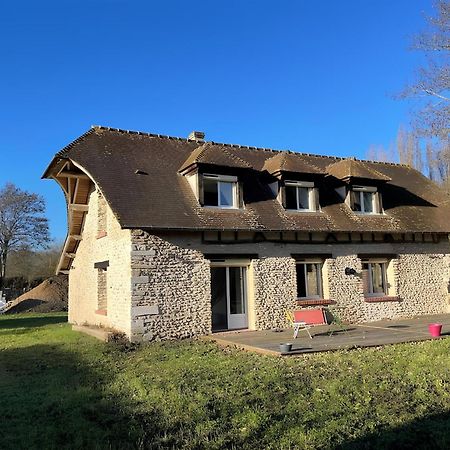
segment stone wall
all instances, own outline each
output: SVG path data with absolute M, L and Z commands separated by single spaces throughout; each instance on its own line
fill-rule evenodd
M 113 328 L 130 335 L 131 321 L 131 291 L 130 287 L 131 271 L 130 265 L 131 231 L 122 229 L 109 206 L 105 203 L 107 219 L 102 219 L 108 227 L 102 235 L 98 235 L 98 202 L 99 196 L 97 190 L 92 190 L 88 202 L 89 207 L 82 232 L 82 237 L 69 273 L 69 322 L 81 325 L 87 324 Z M 98 269 L 94 268 L 94 263 L 103 261 L 110 261 L 105 274 L 107 305 L 106 315 L 99 313 L 102 305 L 98 295 Z
M 286 328 L 286 312 L 296 307 L 296 278 L 295 259 L 288 257 L 284 258 L 271 258 L 257 259 L 252 262 L 252 266 L 253 284 L 253 297 L 255 311 L 254 312 L 255 321 L 254 325 L 255 329 Z
M 295 259 L 290 255 L 295 254 L 309 255 L 313 258 L 323 254 L 333 256 L 325 259 L 322 273 L 325 298 L 334 301 L 340 308 L 339 313 L 344 320 L 355 323 L 388 319 L 404 318 L 418 315 L 444 313 L 449 311 L 449 295 L 447 291 L 450 275 L 450 248 L 448 240 L 436 243 L 323 244 L 305 245 L 271 243 L 267 242 L 229 245 L 204 243 L 193 235 L 178 234 L 166 234 L 165 239 L 180 247 L 188 246 L 203 253 L 224 254 L 258 254 L 258 258 L 253 259 L 249 273 L 250 299 L 250 327 L 258 329 L 278 328 L 286 325 L 285 316 L 286 311 L 296 307 L 296 292 Z M 371 255 L 375 258 L 381 254 L 398 256 L 390 260 L 388 270 L 389 297 L 394 301 L 366 302 L 361 274 L 362 264 L 359 254 Z M 345 275 L 345 267 L 356 269 L 356 275 Z
M 136 341 L 142 340 L 147 341 L 151 340 L 183 338 L 211 333 L 210 264 L 199 251 L 187 248 L 181 248 L 142 230 L 132 230 L 131 264 L 132 274 L 132 318 L 131 323 L 132 339 Z
M 231 246 L 203 244 L 198 233 L 161 233 L 154 235 L 142 230 L 122 230 L 107 203 L 107 231 L 98 236 L 98 193 L 94 191 L 90 194 L 89 207 L 81 241 L 69 276 L 69 320 L 74 323 L 99 325 L 123 331 L 134 341 L 182 338 L 211 333 L 210 263 L 203 254 L 227 255 L 231 258 L 241 255 L 258 254 L 251 261 L 249 273 L 249 327 L 259 329 L 286 327 L 286 311 L 296 308 L 296 279 L 294 254 L 317 256 L 328 255 L 323 270 L 324 296 L 344 308 L 340 313 L 343 319 L 354 323 L 391 318 L 411 317 L 415 315 L 447 312 L 450 262 L 449 242 L 400 244 L 393 243 L 369 244 L 339 244 L 309 245 L 275 244 L 267 242 Z M 359 254 L 387 254 L 398 255 L 391 262 L 388 270 L 389 296 L 397 297 L 396 301 L 370 303 L 365 300 L 361 275 L 362 265 Z M 107 315 L 99 314 L 98 269 L 94 269 L 94 263 L 109 260 L 106 276 Z M 345 275 L 345 267 L 355 268 L 356 275 Z

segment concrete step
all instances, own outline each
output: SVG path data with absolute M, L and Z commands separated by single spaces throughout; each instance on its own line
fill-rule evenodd
M 91 326 L 76 325 L 72 325 L 72 330 L 84 333 L 96 338 L 102 341 L 107 342 L 109 341 L 111 334 L 112 336 L 112 331 L 103 328 Z

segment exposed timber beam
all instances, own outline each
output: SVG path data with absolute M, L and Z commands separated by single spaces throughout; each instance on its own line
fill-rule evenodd
M 82 236 L 80 235 L 70 235 L 70 239 L 71 238 L 75 240 L 80 241 L 82 240 Z
M 64 274 L 68 275 L 69 274 L 69 270 L 61 270 L 58 272 Z
M 86 174 L 79 172 L 63 170 L 56 176 L 61 177 L 69 178 L 84 179 L 89 179 L 89 178 Z
M 65 256 L 72 259 L 75 258 L 76 254 L 75 253 L 67 252 L 66 251 Z
M 75 182 L 75 186 L 73 192 L 72 199 L 70 200 L 74 203 L 76 203 L 76 198 L 78 193 L 79 183 L 80 185 L 80 180 L 77 178 Z
M 69 204 L 69 209 L 73 211 L 78 211 L 87 212 L 89 207 L 87 206 L 89 205 L 82 204 L 78 204 L 72 203 L 74 204 Z

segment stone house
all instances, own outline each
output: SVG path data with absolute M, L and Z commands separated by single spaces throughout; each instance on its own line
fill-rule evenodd
M 364 161 L 208 142 L 204 142 L 204 133 L 194 132 L 186 139 L 95 126 L 56 154 L 42 177 L 57 180 L 67 199 L 68 233 L 57 271 L 69 274 L 69 321 L 75 324 L 93 324 L 122 331 L 133 341 L 180 338 L 206 334 L 216 330 L 243 329 L 268 329 L 286 326 L 286 311 L 294 308 L 333 304 L 340 305 L 344 320 L 356 322 L 447 312 L 448 308 L 450 211 L 446 194 L 422 174 L 405 165 Z

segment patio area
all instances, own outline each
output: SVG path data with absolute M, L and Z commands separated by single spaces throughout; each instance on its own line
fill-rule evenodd
M 432 323 L 442 323 L 442 330 L 440 339 L 450 336 L 450 314 L 442 314 L 440 315 L 428 315 L 407 319 L 395 320 L 388 320 L 359 324 L 351 324 L 340 327 L 333 325 L 325 325 L 309 328 L 313 339 L 309 338 L 306 331 L 300 331 L 297 339 L 293 339 L 293 329 L 279 330 L 249 331 L 245 330 L 216 333 L 205 337 L 205 339 L 212 340 L 221 345 L 235 347 L 264 354 L 275 355 L 299 355 L 310 353 L 336 350 L 379 346 L 400 343 L 422 341 L 432 339 L 427 326 Z M 280 343 L 292 343 L 292 351 L 288 353 L 280 353 Z

